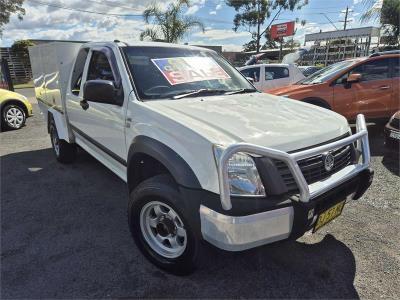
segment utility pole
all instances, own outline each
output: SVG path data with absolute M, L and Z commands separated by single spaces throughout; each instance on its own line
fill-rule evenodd
M 351 8 L 350 11 L 348 5 L 346 8 L 345 15 L 345 19 L 344 21 L 340 21 L 340 22 L 344 22 L 344 28 L 342 29 L 346 30 L 347 26 L 347 22 L 348 23 L 352 21 L 348 19 L 349 13 L 350 12 L 352 12 Z M 342 12 L 344 12 L 343 10 Z
M 344 25 L 344 29 L 345 31 L 347 26 L 348 12 L 348 5 L 346 8 L 345 18 Z

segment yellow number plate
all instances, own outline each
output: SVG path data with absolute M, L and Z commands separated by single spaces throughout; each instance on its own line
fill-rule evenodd
M 345 204 L 345 201 L 342 201 L 333 206 L 322 213 L 320 214 L 314 227 L 313 232 L 315 232 L 322 227 L 337 217 L 342 213 L 343 208 Z

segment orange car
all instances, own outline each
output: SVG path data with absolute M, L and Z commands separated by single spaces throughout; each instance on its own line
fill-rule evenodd
M 271 94 L 283 96 L 313 104 L 330 109 L 345 116 L 349 120 L 354 120 L 359 113 L 363 113 L 368 119 L 379 118 L 388 118 L 400 109 L 400 70 L 399 66 L 400 58 L 400 52 L 388 52 L 376 53 L 368 57 L 347 60 L 331 65 L 292 85 L 266 91 Z

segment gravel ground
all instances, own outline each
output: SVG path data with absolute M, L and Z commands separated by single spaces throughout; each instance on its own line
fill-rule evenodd
M 76 163 L 69 165 L 60 165 L 54 159 L 44 124 L 35 104 L 36 116 L 27 120 L 27 126 L 20 130 L 0 133 L 1 175 L 1 298 L 142 298 L 146 297 L 157 298 L 261 298 L 400 298 L 400 250 L 399 160 L 397 156 L 386 156 L 383 147 L 382 126 L 371 126 L 372 166 L 375 171 L 375 178 L 371 187 L 361 200 L 349 203 L 340 217 L 313 235 L 308 234 L 296 241 L 282 242 L 241 253 L 226 253 L 209 248 L 209 260 L 202 269 L 187 277 L 176 277 L 162 272 L 145 260 L 136 247 L 129 234 L 126 216 L 127 192 L 125 185 L 120 179 L 87 154 L 81 152 Z

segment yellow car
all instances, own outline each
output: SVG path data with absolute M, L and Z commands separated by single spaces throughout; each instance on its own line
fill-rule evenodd
M 32 106 L 26 97 L 17 93 L 3 89 L 0 89 L 0 102 L 1 122 L 2 128 L 11 129 L 19 129 L 25 124 L 26 118 L 33 115 L 32 110 Z

